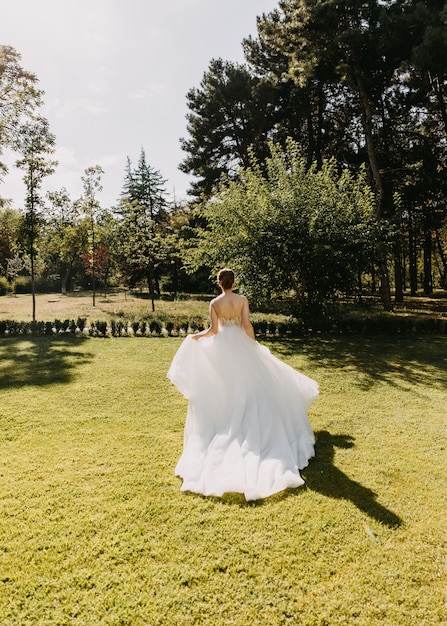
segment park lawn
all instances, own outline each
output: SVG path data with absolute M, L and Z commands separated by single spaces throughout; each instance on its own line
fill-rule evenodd
M 152 314 L 151 302 L 144 293 L 138 296 L 122 291 L 116 291 L 105 294 L 98 292 L 96 296 L 95 306 L 92 305 L 92 292 L 76 292 L 65 295 L 57 294 L 36 294 L 36 319 L 45 321 L 85 318 L 89 321 L 119 319 L 130 321 L 134 319 L 143 319 L 154 316 L 174 318 L 178 316 L 202 316 L 207 320 L 209 304 L 206 295 L 199 299 L 192 297 L 185 300 L 157 300 L 155 304 L 156 313 Z M 19 294 L 15 296 L 11 295 L 0 297 L 0 320 L 32 321 L 32 296 L 28 294 Z
M 237 494 L 218 499 L 183 493 L 173 471 L 181 451 L 186 402 L 165 376 L 181 338 L 14 338 L 0 340 L 0 625 L 5 626 L 126 625 L 315 625 L 414 626 L 447 623 L 446 466 L 447 337 L 330 337 L 264 341 L 276 355 L 320 382 L 321 396 L 309 413 L 317 437 L 316 457 L 303 473 L 308 485 L 249 505 Z

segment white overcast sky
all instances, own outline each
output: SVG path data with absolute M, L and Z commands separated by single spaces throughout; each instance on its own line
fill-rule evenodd
M 66 188 L 74 201 L 82 192 L 81 177 L 86 167 L 99 164 L 106 171 L 102 179 L 103 191 L 98 197 L 104 208 L 115 205 L 121 191 L 127 155 L 135 166 L 143 146 L 149 163 L 168 181 L 166 187 L 169 194 L 175 193 L 177 200 L 185 199 L 190 179 L 177 169 L 184 156 L 178 139 L 186 136 L 186 92 L 193 87 L 198 87 L 211 59 L 216 58 L 243 63 L 242 40 L 249 35 L 256 35 L 256 16 L 272 11 L 279 3 L 274 0 L 1 0 L 0 44 L 13 46 L 22 56 L 21 65 L 38 76 L 40 88 L 45 91 L 43 113 L 49 121 L 50 129 L 56 136 L 56 158 L 59 163 L 55 174 L 45 180 L 45 190 Z M 0 196 L 13 199 L 13 207 L 22 208 L 25 194 L 22 172 L 11 166 L 15 160 L 7 154 L 10 171 L 0 188 Z

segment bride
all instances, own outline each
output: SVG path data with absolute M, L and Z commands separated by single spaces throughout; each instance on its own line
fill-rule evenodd
M 208 329 L 185 338 L 175 356 L 167 375 L 170 380 L 189 401 L 184 434 L 184 449 L 174 472 L 183 479 L 182 490 L 210 496 L 220 496 L 230 491 L 244 494 L 247 501 L 260 499 L 289 488 L 295 488 L 304 484 L 300 471 L 314 454 L 314 435 L 307 416 L 307 410 L 318 395 L 318 384 L 276 358 L 266 347 L 257 343 L 249 316 L 249 306 L 247 298 L 233 292 L 234 272 L 226 268 L 217 273 L 221 294 L 210 302 L 210 325 Z

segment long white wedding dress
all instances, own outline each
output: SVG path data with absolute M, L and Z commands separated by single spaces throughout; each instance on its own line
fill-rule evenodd
M 174 472 L 183 479 L 182 490 L 210 496 L 220 496 L 228 492 L 243 493 L 247 501 L 261 499 L 288 488 L 295 488 L 304 484 L 300 471 L 314 454 L 314 436 L 306 411 L 318 396 L 318 384 L 276 358 L 268 349 L 247 336 L 241 325 L 241 319 L 225 320 L 219 318 L 219 331 L 213 337 L 193 340 L 191 336 L 186 337 L 175 355 L 167 375 L 171 381 L 189 401 L 184 433 L 184 449 Z

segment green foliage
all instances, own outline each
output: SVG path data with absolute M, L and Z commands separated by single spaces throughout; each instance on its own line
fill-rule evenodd
M 190 112 L 187 116 L 190 139 L 182 139 L 182 149 L 188 154 L 180 166 L 181 170 L 198 178 L 192 184 L 192 191 L 196 198 L 209 197 L 223 175 L 235 176 L 240 166 L 249 165 L 249 148 L 256 151 L 258 158 L 262 160 L 267 156 L 267 132 L 274 124 L 275 103 L 271 88 L 267 82 L 263 83 L 249 71 L 247 67 L 218 59 L 213 59 L 204 75 L 199 89 L 191 89 L 186 96 Z
M 17 276 L 13 281 L 12 286 L 14 293 L 19 294 L 31 293 L 32 291 L 31 279 L 27 277 L 23 276 Z
M 147 283 L 152 301 L 152 307 L 154 311 L 154 297 L 155 291 L 159 292 L 159 282 L 163 266 L 166 265 L 173 246 L 173 238 L 168 228 L 168 214 L 166 210 L 165 189 L 165 181 L 159 172 L 147 164 L 144 150 L 142 149 L 137 169 L 132 170 L 130 159 L 128 161 L 122 197 L 116 211 L 119 218 L 116 231 L 116 249 L 123 275 L 130 286 L 134 286 L 144 279 Z
M 370 267 L 374 259 L 374 251 L 382 234 L 374 218 L 374 199 L 363 173 L 355 176 L 346 171 L 339 175 L 335 161 L 325 161 L 319 171 L 315 166 L 308 169 L 295 142 L 289 139 L 286 154 L 273 144 L 265 175 L 258 163 L 254 161 L 251 167 L 241 170 L 239 181 L 228 181 L 201 210 L 208 226 L 202 230 L 202 238 L 193 263 L 205 258 L 215 270 L 224 265 L 233 267 L 252 302 L 268 301 L 294 291 L 300 315 L 311 316 L 321 309 L 323 302 L 339 293 L 346 294 L 354 292 L 358 285 L 358 277 Z
M 42 103 L 43 92 L 37 88 L 38 79 L 36 75 L 23 69 L 20 64 L 21 56 L 12 46 L 0 45 L 0 156 L 5 145 L 17 149 L 18 132 L 25 122 Z M 7 170 L 5 165 L 0 162 L 0 181 Z
M 50 273 L 60 276 L 63 294 L 68 290 L 74 279 L 82 281 L 84 274 L 81 258 L 82 254 L 87 253 L 89 249 L 89 220 L 81 215 L 81 203 L 72 202 L 66 189 L 62 187 L 60 191 L 48 193 L 49 206 L 46 212 L 46 220 L 42 227 L 42 236 L 41 247 L 44 255 L 47 268 Z
M 0 208 L 0 273 L 6 275 L 8 268 L 8 261 L 13 258 L 17 247 L 17 241 L 22 217 L 20 212 L 16 210 L 7 208 Z
M 2 276 L 0 276 L 0 295 L 4 295 L 9 292 L 12 291 L 12 287 L 10 283 L 6 277 Z

